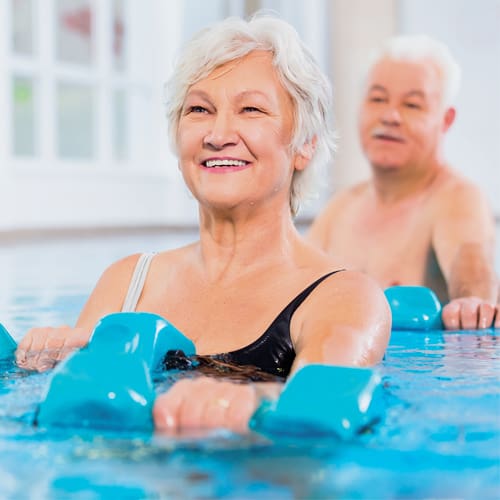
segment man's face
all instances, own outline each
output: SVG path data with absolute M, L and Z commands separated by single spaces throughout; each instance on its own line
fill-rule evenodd
M 445 110 L 442 104 L 442 85 L 440 72 L 431 61 L 407 61 L 388 59 L 382 59 L 372 69 L 368 77 L 366 89 L 360 111 L 359 128 L 362 148 L 367 158 L 374 168 L 383 169 L 397 169 L 405 167 L 424 168 L 437 160 L 443 135 L 450 124 L 445 121 Z

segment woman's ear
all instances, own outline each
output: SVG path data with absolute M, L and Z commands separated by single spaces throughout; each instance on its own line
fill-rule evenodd
M 317 138 L 315 135 L 310 141 L 305 143 L 295 155 L 294 168 L 300 171 L 305 169 L 310 162 L 316 150 Z

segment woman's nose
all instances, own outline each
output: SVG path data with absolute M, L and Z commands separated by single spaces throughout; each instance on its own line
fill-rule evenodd
M 234 121 L 230 113 L 219 113 L 221 112 L 215 114 L 209 130 L 204 139 L 204 145 L 214 150 L 219 150 L 231 145 L 235 145 L 238 141 L 238 134 L 237 134 Z

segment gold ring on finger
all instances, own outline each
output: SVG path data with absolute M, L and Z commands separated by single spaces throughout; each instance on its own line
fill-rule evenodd
M 216 401 L 215 401 L 218 406 L 220 406 L 225 409 L 229 408 L 230 404 L 230 402 L 226 399 L 221 397 L 221 398 L 216 399 Z

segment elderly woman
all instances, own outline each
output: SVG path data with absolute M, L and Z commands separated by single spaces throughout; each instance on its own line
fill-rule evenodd
M 373 365 L 382 359 L 390 333 L 390 312 L 383 293 L 374 282 L 361 273 L 343 269 L 343 264 L 322 254 L 300 236 L 291 220 L 316 166 L 328 160 L 333 148 L 329 83 L 291 26 L 280 19 L 258 16 L 248 22 L 233 17 L 203 31 L 187 45 L 171 80 L 168 113 L 171 138 L 184 180 L 199 204 L 200 241 L 185 247 L 152 255 L 133 255 L 116 262 L 105 271 L 83 309 L 75 328 L 33 328 L 19 344 L 17 359 L 21 367 L 43 369 L 43 351 L 63 353 L 86 344 L 94 325 L 105 314 L 120 311 L 148 311 L 165 317 L 195 343 L 197 353 L 236 365 L 251 365 L 284 378 L 308 362 L 355 366 Z M 192 427 L 224 427 L 243 432 L 262 395 L 279 394 L 281 383 L 239 383 L 203 376 L 179 381 L 157 399 L 153 413 L 157 428 L 173 430 Z

